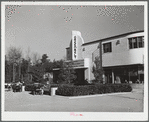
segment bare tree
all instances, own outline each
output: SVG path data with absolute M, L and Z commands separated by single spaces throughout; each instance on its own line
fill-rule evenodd
M 30 52 L 31 54 L 30 48 L 29 46 L 26 52 L 26 60 L 30 61 L 31 59 Z
M 39 59 L 41 58 L 40 54 L 36 52 L 35 52 L 33 53 L 32 54 L 31 59 L 34 64 L 37 64 Z
M 22 50 L 19 46 L 18 48 L 16 47 L 10 46 L 8 49 L 7 56 L 9 61 L 14 63 L 14 62 L 18 63 L 22 57 Z
M 30 48 L 29 46 L 26 52 L 26 58 L 28 62 L 28 82 L 30 79 L 29 71 L 31 59 L 30 53 L 31 51 L 30 52 Z
M 11 64 L 12 62 L 13 68 L 13 82 L 15 82 L 15 78 L 17 73 L 16 71 L 16 67 L 19 66 L 19 74 L 18 72 L 20 78 L 21 73 L 20 75 L 20 63 L 22 56 L 22 50 L 19 46 L 18 48 L 16 47 L 10 46 L 8 49 L 7 54 L 8 60 Z

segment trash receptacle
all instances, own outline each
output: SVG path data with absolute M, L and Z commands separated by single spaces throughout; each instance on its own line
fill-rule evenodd
M 53 87 L 52 89 L 51 87 L 51 96 L 57 95 L 56 94 L 57 87 Z
M 25 91 L 25 86 L 22 86 L 22 92 Z

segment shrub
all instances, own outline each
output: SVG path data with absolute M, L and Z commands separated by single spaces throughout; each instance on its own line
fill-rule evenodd
M 75 96 L 86 95 L 101 94 L 107 93 L 122 92 L 131 92 L 132 90 L 131 86 L 128 84 L 104 84 L 88 85 L 82 85 L 78 86 L 74 85 L 70 85 L 62 84 L 64 85 L 59 85 L 57 90 L 56 93 L 57 95 L 70 96 Z
M 102 76 L 104 72 L 102 66 L 101 65 L 101 61 L 99 56 L 95 57 L 95 62 L 94 60 L 95 66 L 94 65 L 92 69 L 92 73 L 93 73 L 95 78 L 95 82 L 97 82 L 102 83 L 103 81 L 103 80 Z
M 58 77 L 59 77 L 59 81 L 69 84 L 74 82 L 77 77 L 75 74 L 76 73 L 72 65 L 73 65 L 73 64 L 72 60 L 71 62 L 66 62 L 68 63 L 64 62 L 60 69 L 60 73 Z
M 77 81 L 75 81 L 74 85 L 80 86 L 81 85 L 91 85 L 87 79 L 81 82 Z
M 58 91 L 57 89 L 56 94 L 66 96 L 72 96 L 73 95 L 74 87 L 71 85 L 63 84 L 58 86 Z

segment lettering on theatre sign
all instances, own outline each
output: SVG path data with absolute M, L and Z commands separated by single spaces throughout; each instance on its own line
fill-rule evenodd
M 74 36 L 74 52 L 73 56 L 74 54 L 74 59 L 77 59 L 77 47 L 76 40 L 76 36 Z
M 72 61 L 72 67 L 75 67 L 73 68 L 78 67 L 84 67 L 84 60 L 82 59 L 83 60 L 78 60 Z M 69 63 L 69 62 L 68 61 L 68 63 Z

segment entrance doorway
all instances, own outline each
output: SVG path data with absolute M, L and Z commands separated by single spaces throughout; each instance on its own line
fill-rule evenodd
M 84 84 L 85 83 L 84 80 L 85 82 L 85 77 L 84 73 L 85 69 L 77 69 L 75 70 L 76 72 L 76 76 L 77 76 L 76 80 L 77 84 Z
M 124 69 L 122 68 L 118 68 L 120 69 L 115 69 L 114 72 L 114 79 L 115 83 L 124 83 Z
M 108 83 L 112 83 L 112 70 L 105 70 L 105 82 Z

